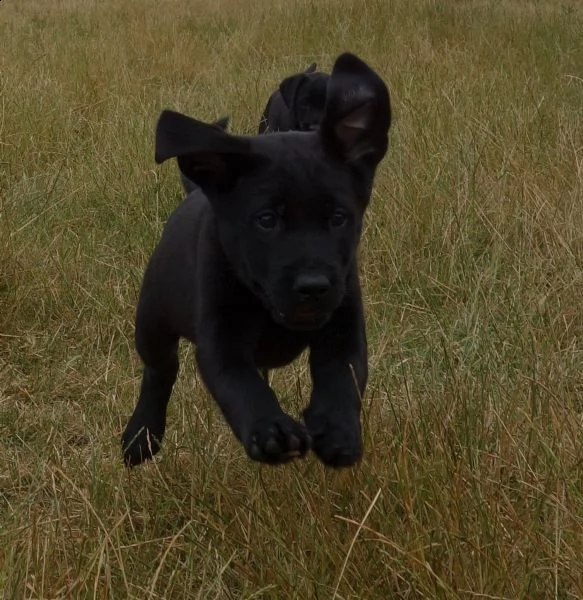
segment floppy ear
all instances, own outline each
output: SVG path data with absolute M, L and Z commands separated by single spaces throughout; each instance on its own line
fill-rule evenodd
M 279 86 L 279 90 L 285 103 L 289 109 L 293 109 L 294 107 L 297 94 L 300 87 L 306 78 L 305 74 L 301 73 L 289 77 L 283 80 Z
M 315 72 L 317 67 L 317 63 L 313 62 L 308 66 L 304 72 L 306 74 L 310 74 Z
M 170 110 L 164 110 L 159 118 L 156 130 L 155 149 L 155 161 L 160 164 L 170 158 L 176 157 L 181 173 L 189 180 L 199 185 L 204 189 L 211 186 L 223 190 L 232 185 L 240 172 L 251 164 L 252 156 L 248 140 L 228 134 L 224 131 L 228 123 L 228 118 L 223 118 L 213 124 L 207 124 Z
M 385 155 L 388 145 L 388 133 L 391 121 L 391 112 L 389 92 L 383 80 L 365 63 L 353 54 L 345 53 L 337 58 L 328 83 L 326 105 L 320 128 L 321 138 L 328 152 L 334 154 L 345 162 L 363 161 L 374 168 Z
M 184 191 L 187 195 L 196 190 L 198 186 L 185 176 L 184 173 L 180 172 L 180 180 Z M 229 122 L 229 117 L 223 117 L 212 124 L 212 125 L 226 132 Z

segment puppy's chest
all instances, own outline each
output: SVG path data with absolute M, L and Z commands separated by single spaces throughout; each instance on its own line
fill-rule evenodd
M 271 369 L 281 367 L 289 364 L 299 356 L 308 345 L 309 341 L 307 334 L 300 332 L 293 332 L 279 326 L 274 325 L 266 328 L 259 339 L 256 347 L 255 356 L 257 367 L 263 369 Z

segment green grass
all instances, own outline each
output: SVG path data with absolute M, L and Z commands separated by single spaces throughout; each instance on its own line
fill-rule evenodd
M 575 0 L 364 1 L 106 0 L 3 0 L 0 9 L 0 598 L 270 599 L 583 599 L 583 5 Z M 354 51 L 382 73 L 391 90 L 395 116 L 390 152 L 380 168 L 361 248 L 372 374 L 365 401 L 365 458 L 356 469 L 328 472 L 313 458 L 275 469 L 248 462 L 196 375 L 192 349 L 183 344 L 181 373 L 171 404 L 166 442 L 157 460 L 128 474 L 121 465 L 119 438 L 136 400 L 141 368 L 133 346 L 133 316 L 143 269 L 166 218 L 181 198 L 175 164 L 155 166 L 152 135 L 160 109 L 170 107 L 207 120 L 230 114 L 235 132 L 254 133 L 266 99 L 279 80 L 315 61 L 326 70 L 340 51 Z M 275 374 L 274 385 L 284 406 L 295 415 L 306 401 L 309 385 L 305 360 Z

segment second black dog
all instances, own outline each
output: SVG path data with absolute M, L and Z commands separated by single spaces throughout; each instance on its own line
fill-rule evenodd
M 351 466 L 362 454 L 360 412 L 367 379 L 367 347 L 357 261 L 363 215 L 369 202 L 376 169 L 387 150 L 390 115 L 389 91 L 380 77 L 356 56 L 346 53 L 337 58 L 329 83 L 326 105 L 319 132 L 291 132 L 252 137 L 235 136 L 224 131 L 225 121 L 209 125 L 171 111 L 162 112 L 156 131 L 156 163 L 176 156 L 181 173 L 197 185 L 170 217 L 145 273 L 136 315 L 136 347 L 144 363 L 140 396 L 122 439 L 125 463 L 134 466 L 158 452 L 165 431 L 167 406 L 178 371 L 178 343 L 181 336 L 195 344 L 199 374 L 250 458 L 269 463 L 280 463 L 305 454 L 311 447 L 326 466 Z M 296 358 L 307 347 L 313 387 L 310 401 L 301 423 L 285 413 L 261 371 L 286 365 Z
M 316 130 L 319 126 L 324 113 L 327 85 L 329 78 L 328 74 L 316 71 L 316 63 L 312 63 L 304 72 L 288 77 L 281 82 L 278 89 L 270 97 L 262 115 L 258 130 L 259 134 L 276 131 L 307 131 Z

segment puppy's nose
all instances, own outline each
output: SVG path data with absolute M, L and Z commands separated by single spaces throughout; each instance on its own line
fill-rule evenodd
M 293 287 L 294 292 L 306 298 L 315 298 L 323 295 L 328 292 L 331 286 L 330 281 L 326 275 L 320 274 L 306 274 L 304 275 L 300 275 L 296 280 Z

